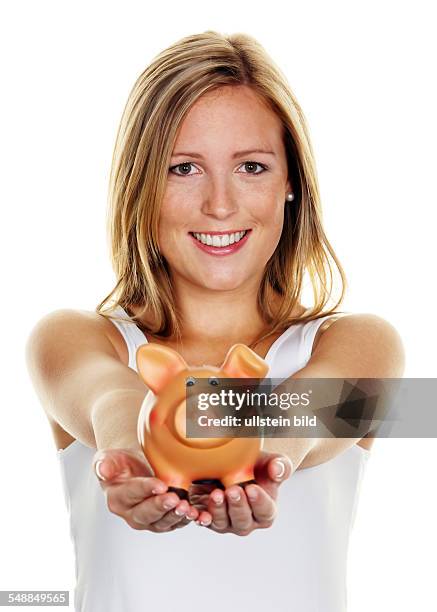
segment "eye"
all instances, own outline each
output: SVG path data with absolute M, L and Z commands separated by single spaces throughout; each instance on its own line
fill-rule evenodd
M 216 386 L 220 384 L 219 383 L 218 379 L 214 377 L 210 377 L 208 380 L 208 384 Z
M 173 166 L 169 168 L 169 171 L 178 176 L 190 176 L 193 174 L 190 174 L 190 169 L 196 167 L 190 162 L 184 162 Z M 179 168 L 179 172 L 174 171 Z
M 245 174 L 251 174 L 258 175 L 263 173 L 268 169 L 267 166 L 258 162 L 252 161 L 247 161 L 241 166 L 246 168 L 247 172 L 242 172 Z M 256 172 L 252 170 L 257 168 L 257 166 L 261 168 L 261 171 Z
M 186 386 L 193 386 L 195 384 L 196 380 L 194 377 L 188 377 L 186 380 Z

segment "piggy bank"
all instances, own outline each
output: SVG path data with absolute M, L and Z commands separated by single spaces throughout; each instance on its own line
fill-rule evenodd
M 188 490 L 191 483 L 196 480 L 217 479 L 226 487 L 254 479 L 254 467 L 263 443 L 262 437 L 242 438 L 187 438 L 186 433 L 186 382 L 188 378 L 265 378 L 269 368 L 265 361 L 244 344 L 236 344 L 230 348 L 221 367 L 209 366 L 189 367 L 180 354 L 174 350 L 156 343 L 146 343 L 137 349 L 136 358 L 138 373 L 149 389 L 142 404 L 138 420 L 138 438 L 144 453 L 156 475 L 170 487 Z

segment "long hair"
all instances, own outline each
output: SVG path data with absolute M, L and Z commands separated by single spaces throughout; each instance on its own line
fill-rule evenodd
M 243 32 L 225 36 L 212 30 L 183 38 L 157 55 L 135 82 L 123 112 L 115 143 L 109 185 L 108 235 L 112 265 L 116 278 L 115 286 L 96 308 L 96 312 L 111 318 L 113 310 L 119 305 L 127 311 L 133 303 L 139 307 L 139 312 L 128 320 L 138 325 L 144 314 L 152 321 L 146 330 L 155 335 L 181 338 L 181 319 L 174 303 L 174 294 L 168 265 L 158 247 L 158 224 L 160 208 L 165 192 L 169 165 L 179 127 L 193 104 L 204 94 L 222 86 L 247 85 L 262 98 L 281 120 L 289 174 L 295 197 L 292 205 L 285 205 L 283 230 L 277 248 L 266 265 L 258 293 L 258 307 L 268 329 L 253 342 L 252 347 L 268 335 L 294 323 L 301 323 L 336 312 L 344 297 L 346 284 L 345 274 L 324 232 L 318 182 L 314 157 L 305 117 L 285 77 L 258 41 Z M 311 284 L 315 304 L 302 315 L 294 318 L 291 314 L 301 298 L 306 273 Z M 333 297 L 335 268 L 340 278 L 340 295 L 330 308 L 325 309 Z M 272 290 L 281 297 L 279 309 L 273 312 L 269 298 Z

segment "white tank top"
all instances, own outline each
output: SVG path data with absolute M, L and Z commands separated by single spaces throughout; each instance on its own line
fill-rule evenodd
M 345 612 L 347 602 L 346 591 L 348 540 L 355 517 L 360 484 L 369 452 L 356 444 L 332 459 L 317 466 L 298 470 L 279 488 L 277 516 L 271 528 L 256 530 L 247 536 L 220 534 L 192 522 L 182 529 L 159 534 L 131 529 L 124 520 L 108 510 L 104 494 L 92 469 L 92 462 L 95 451 L 76 440 L 65 449 L 58 451 L 66 503 L 70 516 L 70 532 L 75 554 L 76 582 L 74 597 L 76 612 L 138 612 L 153 611 L 204 612 L 242 611 L 263 612 L 268 609 L 278 612 Z M 299 370 L 308 362 L 317 328 L 327 316 L 315 321 L 291 326 L 274 342 L 265 358 L 270 367 L 268 377 L 284 379 Z M 129 367 L 136 369 L 135 357 L 137 347 L 148 341 L 136 324 L 113 322 L 124 336 L 129 352 Z M 119 307 L 116 312 L 124 318 L 127 313 Z

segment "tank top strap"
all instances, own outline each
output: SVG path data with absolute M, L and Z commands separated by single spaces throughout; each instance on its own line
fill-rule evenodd
M 303 325 L 301 352 L 301 359 L 307 363 L 311 357 L 315 338 L 318 331 L 322 326 L 325 321 L 332 321 L 332 324 L 337 319 L 343 316 L 346 316 L 351 313 L 333 313 L 308 322 Z
M 270 367 L 268 377 L 283 380 L 287 378 L 305 366 L 308 362 L 311 356 L 314 340 L 318 330 L 324 322 L 332 318 L 333 320 L 343 314 L 340 313 L 336 314 L 330 314 L 311 321 L 291 325 L 272 345 L 265 358 Z
M 126 319 L 126 321 L 121 321 L 110 318 L 111 322 L 115 325 L 122 335 L 126 343 L 128 349 L 129 361 L 128 366 L 136 371 L 137 371 L 136 358 L 136 352 L 138 347 L 148 342 L 145 335 L 134 322 L 129 321 L 129 316 L 121 306 L 117 306 L 114 310 L 112 314 L 119 318 Z
M 266 361 L 271 365 L 269 376 L 274 377 L 281 377 L 285 368 L 285 376 L 290 376 L 290 366 L 295 372 L 306 365 L 311 356 L 314 340 L 318 330 L 324 322 L 330 319 L 334 320 L 350 313 L 337 313 L 324 316 L 306 323 L 288 328 L 274 343 L 266 356 Z M 112 323 L 119 329 L 127 345 L 129 358 L 128 366 L 137 371 L 136 358 L 136 352 L 139 346 L 148 342 L 147 338 L 137 325 L 129 320 L 129 314 L 119 305 L 113 312 L 115 316 L 127 321 L 119 321 L 111 318 Z M 293 364 L 290 361 L 290 356 L 294 352 Z

